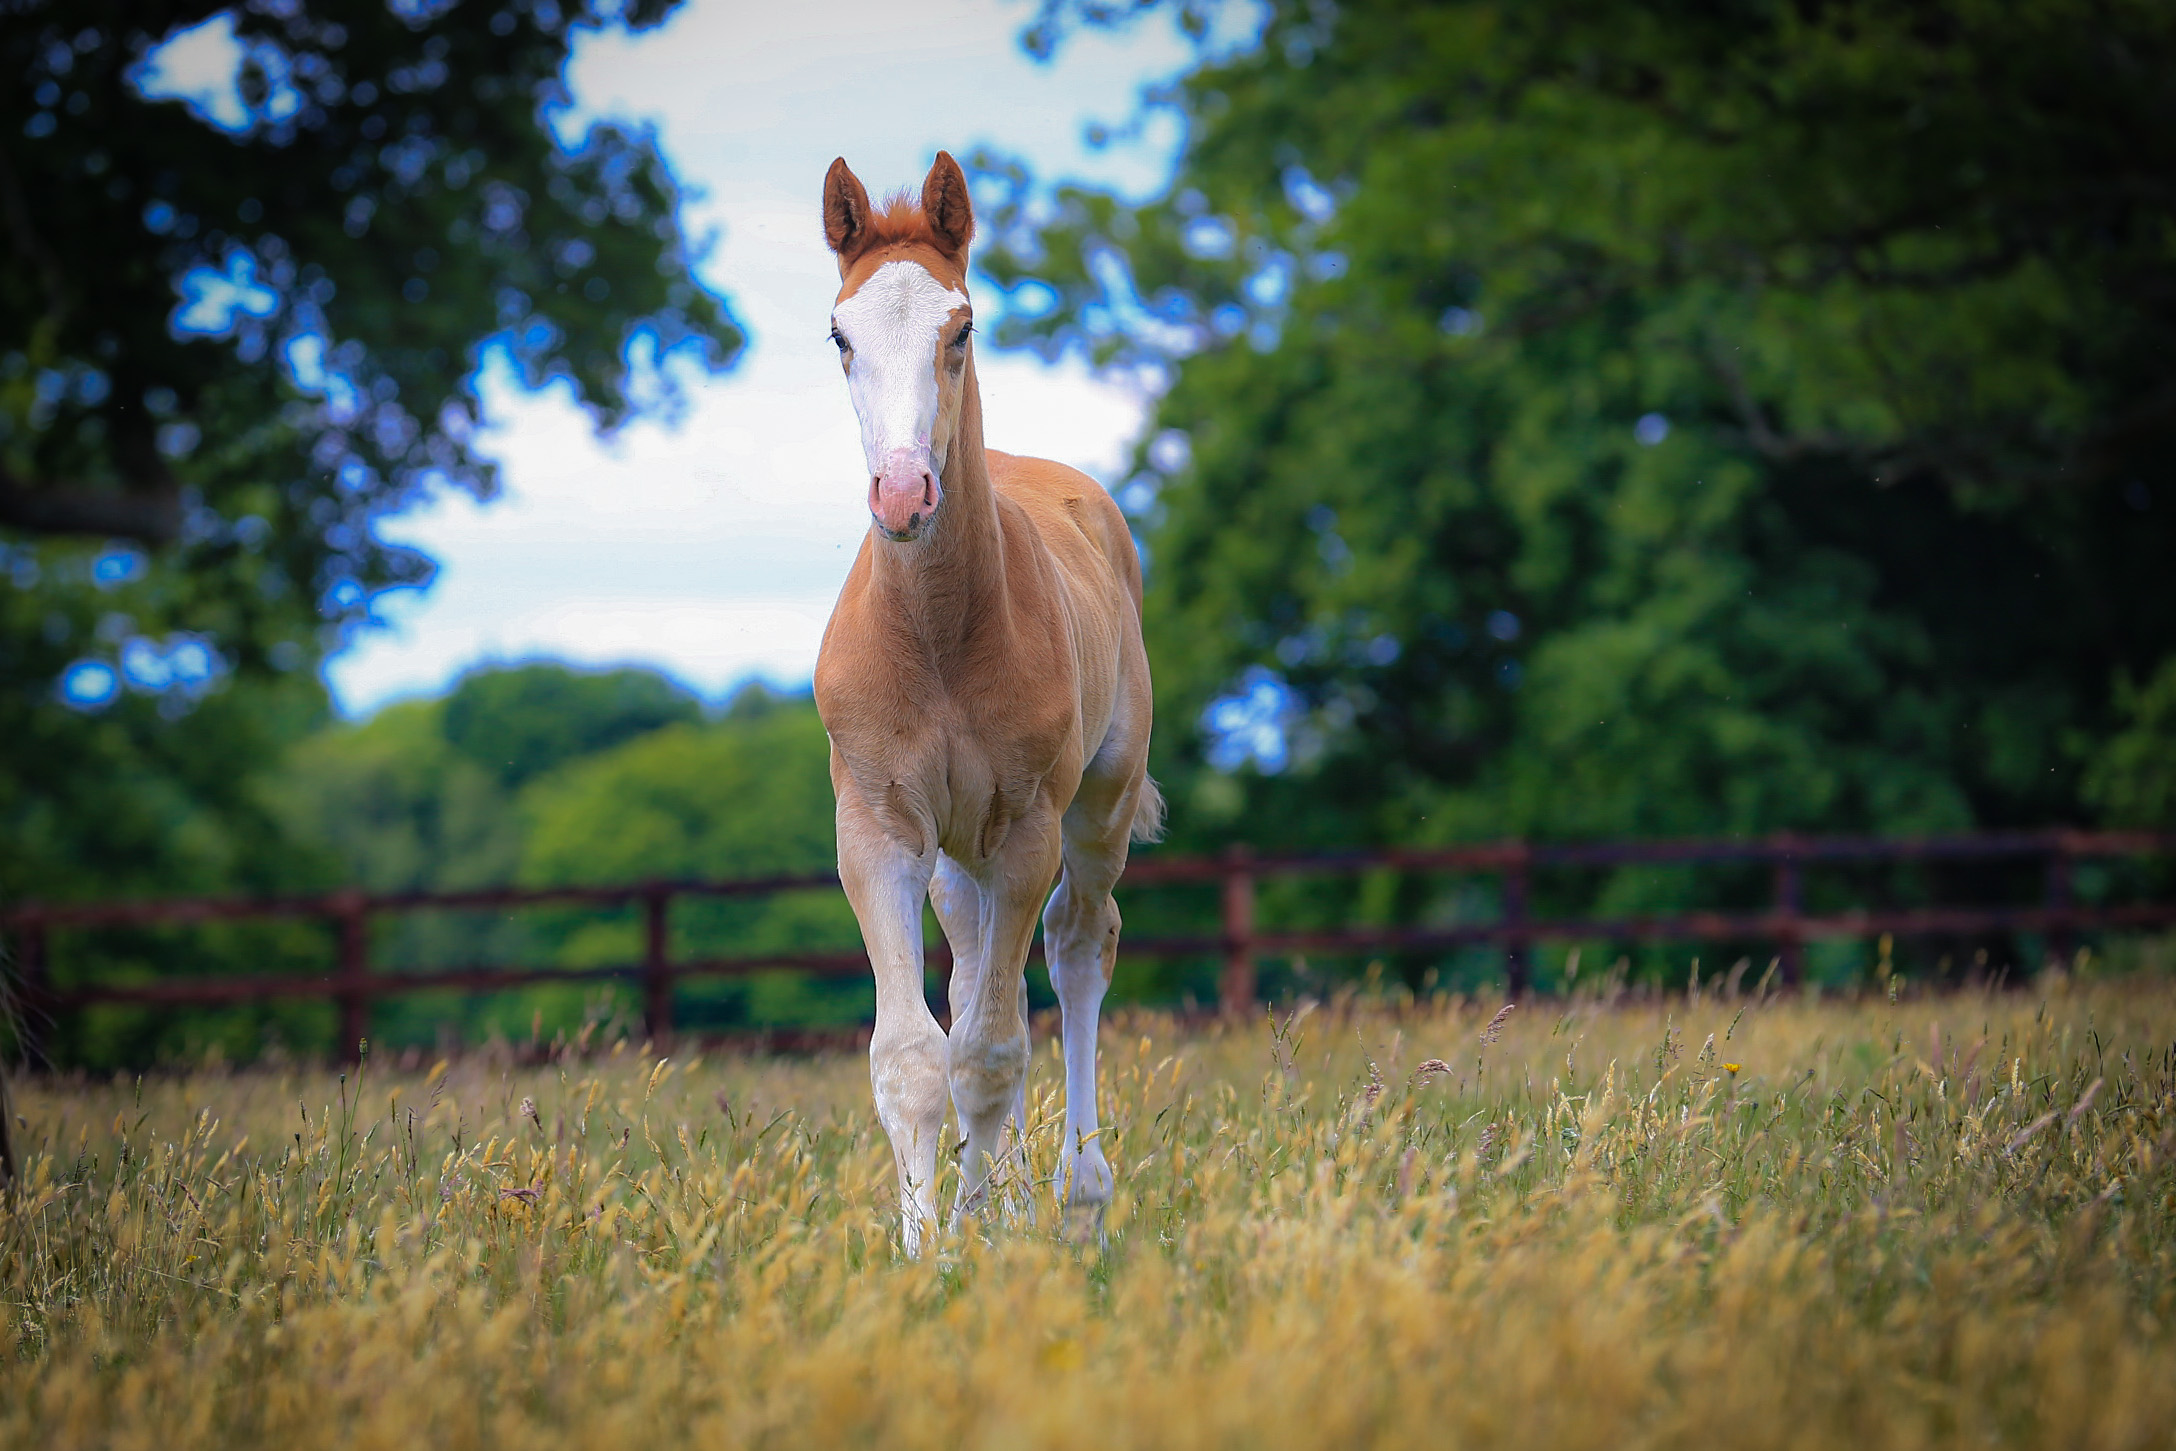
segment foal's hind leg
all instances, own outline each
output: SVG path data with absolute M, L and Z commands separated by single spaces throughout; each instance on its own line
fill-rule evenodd
M 1100 1137 L 1096 1061 L 1100 1009 L 1115 964 L 1121 920 L 1111 892 L 1124 868 L 1142 778 L 1128 785 L 1086 780 L 1063 824 L 1063 874 L 1042 916 L 1051 982 L 1061 1004 L 1063 1048 L 1067 1083 L 1065 1137 L 1058 1175 L 1058 1200 L 1066 1212 L 1089 1220 L 1098 1232 L 1115 1183 Z

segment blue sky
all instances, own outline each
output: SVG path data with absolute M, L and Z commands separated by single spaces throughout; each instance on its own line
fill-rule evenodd
M 383 533 L 426 550 L 442 567 L 431 589 L 386 598 L 390 628 L 368 634 L 331 661 L 327 679 L 343 712 L 359 715 L 400 696 L 433 691 L 479 661 L 548 655 L 588 663 L 641 662 L 661 667 L 713 697 L 753 674 L 787 685 L 806 681 L 835 593 L 867 526 L 855 426 L 825 330 L 837 274 L 821 240 L 818 205 L 824 168 L 842 153 L 875 192 L 918 183 L 940 145 L 963 155 L 982 144 L 1023 156 L 1041 178 L 1083 177 L 1146 196 L 1168 177 L 1179 138 L 1167 123 L 1097 150 L 1083 139 L 1088 124 L 1131 119 L 1142 87 L 1184 70 L 1193 51 L 1160 16 L 1117 34 L 1075 35 L 1047 66 L 1030 60 L 1017 44 L 1033 6 L 997 0 L 811 4 L 691 0 L 662 28 L 640 35 L 603 34 L 583 41 L 569 69 L 576 125 L 603 114 L 646 121 L 691 195 L 689 229 L 720 234 L 703 276 L 726 295 L 750 334 L 750 347 L 731 374 L 697 383 L 677 424 L 641 424 L 602 442 L 561 394 L 529 395 L 487 376 L 488 450 L 503 463 L 504 494 L 485 506 L 454 494 L 386 522 Z M 983 355 L 979 366 L 992 445 L 1073 462 L 1108 482 L 1141 424 L 1146 399 L 1136 386 L 1020 355 Z

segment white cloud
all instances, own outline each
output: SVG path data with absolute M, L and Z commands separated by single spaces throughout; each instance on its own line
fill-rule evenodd
M 609 34 L 585 42 L 569 71 L 578 109 L 563 127 L 602 113 L 650 121 L 682 181 L 701 194 L 688 208 L 694 228 L 720 227 L 723 239 L 703 268 L 749 330 L 752 345 L 731 375 L 695 382 L 679 425 L 639 424 L 600 442 L 561 390 L 525 396 L 502 377 L 487 378 L 487 451 L 502 462 L 505 494 L 486 506 L 452 495 L 387 523 L 384 532 L 437 558 L 442 573 L 429 592 L 386 602 L 393 627 L 365 635 L 327 670 L 341 708 L 360 713 L 400 694 L 435 690 L 471 663 L 533 655 L 657 664 L 711 694 L 752 673 L 790 684 L 806 681 L 832 600 L 866 528 L 856 428 L 825 328 L 837 272 L 821 241 L 818 202 L 825 167 L 843 153 L 875 192 L 918 182 L 939 145 L 963 155 L 981 143 L 1026 156 L 1042 175 L 1085 176 L 1142 195 L 1162 182 L 1175 149 L 1170 134 L 1096 152 L 1080 139 L 1086 121 L 1125 119 L 1141 86 L 1186 64 L 1186 44 L 1161 25 L 1075 38 L 1048 68 L 1029 61 L 1016 44 L 1029 7 L 986 0 L 930 0 L 917 4 L 752 5 L 743 0 L 693 0 L 663 28 L 636 36 Z M 1067 366 L 986 350 L 977 356 L 991 446 L 1063 460 L 1111 482 L 1145 408 L 1137 392 Z

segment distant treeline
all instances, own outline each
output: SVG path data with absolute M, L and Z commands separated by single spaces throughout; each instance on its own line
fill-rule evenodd
M 635 669 L 585 671 L 552 662 L 473 670 L 441 698 L 394 703 L 361 723 L 332 723 L 300 737 L 256 782 L 259 806 L 284 849 L 278 889 L 349 887 L 390 891 L 822 872 L 833 864 L 832 807 L 824 734 L 810 698 L 748 684 L 718 709 L 658 673 Z M 640 960 L 641 923 L 627 911 L 551 910 L 411 914 L 384 919 L 373 938 L 373 960 L 394 969 L 486 964 L 602 965 Z M 63 934 L 56 972 L 111 980 L 177 973 L 322 970 L 331 954 L 324 927 L 305 923 Z M 185 1013 L 107 1007 L 61 1028 L 59 1056 L 87 1063 L 133 1061 L 220 1045 L 233 1056 L 253 1056 L 275 1041 L 316 1051 L 330 1028 L 327 1009 L 315 1003 Z M 384 1043 L 565 1030 L 625 1013 L 631 997 L 587 984 L 490 995 L 436 994 L 385 1002 L 374 1017 Z M 844 899 L 827 891 L 748 902 L 685 902 L 674 913 L 675 952 L 686 955 L 859 945 Z M 852 1021 L 867 1013 L 867 988 L 772 974 L 742 982 L 684 987 L 679 1021 L 694 1029 Z

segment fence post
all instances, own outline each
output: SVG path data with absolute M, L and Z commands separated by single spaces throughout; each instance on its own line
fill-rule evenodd
M 356 1061 L 369 1031 L 370 1006 L 368 913 L 365 899 L 359 892 L 341 893 L 332 904 L 339 938 L 335 996 L 340 1040 L 336 1052 L 343 1061 Z
M 1224 959 L 1219 982 L 1219 1009 L 1227 1018 L 1250 1013 L 1257 999 L 1257 973 L 1254 952 L 1254 924 L 1255 906 L 1254 879 L 1249 866 L 1252 851 L 1245 843 L 1232 843 L 1225 850 L 1222 883 L 1222 940 Z
M 1777 920 L 1776 938 L 1781 985 L 1794 989 L 1800 984 L 1803 970 L 1803 938 L 1799 920 L 1803 914 L 1803 874 L 1794 836 L 1782 834 L 1773 839 L 1780 852 L 1774 864 L 1774 914 Z
M 1502 878 L 1502 911 L 1504 931 L 1507 996 L 1515 1000 L 1526 997 L 1530 983 L 1530 935 L 1528 931 L 1531 852 L 1526 842 L 1512 842 Z
M 19 919 L 13 937 L 16 970 L 18 1051 L 24 1064 L 36 1063 L 45 1056 L 41 1030 L 49 1018 L 48 928 L 42 918 L 32 916 Z
M 2076 932 L 2071 917 L 2074 907 L 2074 862 L 2068 832 L 2058 835 L 2047 856 L 2044 869 L 2044 904 L 2050 918 L 2045 940 L 2047 951 L 2057 965 L 2067 969 L 2072 964 L 2076 948 Z
M 668 912 L 671 894 L 668 888 L 652 886 L 643 893 L 645 928 L 644 982 L 645 994 L 645 1028 L 653 1044 L 660 1048 L 669 1041 L 673 1031 L 673 983 L 669 961 Z

